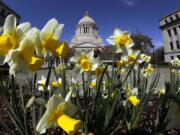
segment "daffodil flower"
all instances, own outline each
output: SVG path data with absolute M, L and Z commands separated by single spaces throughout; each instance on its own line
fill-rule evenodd
M 129 102 L 135 106 L 135 107 L 139 105 L 140 101 L 141 100 L 136 97 L 138 96 L 129 96 L 128 99 Z
M 28 32 L 31 28 L 31 24 L 29 22 L 23 23 L 19 25 L 16 28 L 17 23 L 16 18 L 14 15 L 10 14 L 11 15 L 8 15 L 5 21 L 3 28 L 3 32 L 1 36 L 0 37 L 0 55 L 5 56 L 8 54 L 9 50 L 15 49 L 19 47 L 19 44 L 20 42 L 23 38 L 27 31 Z
M 93 67 L 95 67 L 92 65 L 98 65 L 98 58 L 95 59 L 93 56 L 94 56 L 94 52 L 92 51 L 89 52 L 85 54 L 84 52 L 81 53 L 76 51 L 74 57 L 73 57 L 69 60 L 74 63 L 76 63 L 77 70 L 78 69 L 80 69 L 80 73 L 85 72 L 90 72 L 92 68 Z
M 140 52 L 139 50 L 137 51 L 136 49 L 135 51 L 131 49 L 129 49 L 128 52 L 128 62 L 129 64 L 133 64 L 137 58 Z
M 53 88 L 57 88 L 62 85 L 62 79 L 60 78 L 59 77 L 58 81 L 53 81 L 52 80 L 51 85 Z
M 42 74 L 40 81 L 39 79 L 37 83 L 38 87 L 39 92 L 40 91 L 44 91 L 46 80 L 46 79 Z
M 178 58 L 175 58 L 169 62 L 174 66 L 180 66 L 180 60 Z
M 64 25 L 64 24 L 57 23 L 59 22 L 54 18 L 50 20 L 49 20 L 42 30 L 41 30 L 40 34 L 40 38 L 42 45 L 41 47 L 37 47 L 37 51 L 40 52 L 41 52 L 42 55 L 47 56 L 49 51 L 51 53 L 54 55 L 60 57 L 58 58 L 63 58 L 68 52 L 69 51 L 69 47 L 67 43 L 68 42 L 59 42 L 58 40 L 62 33 L 62 32 Z
M 34 36 L 38 30 L 35 28 L 34 28 L 30 30 L 20 43 L 20 44 L 19 48 L 12 50 L 10 50 L 4 61 L 5 63 L 8 62 L 10 66 L 10 68 L 9 73 L 14 75 L 16 72 L 23 71 L 28 72 L 26 71 L 35 72 L 43 65 L 44 60 L 42 58 L 38 57 L 34 54 L 34 39 L 33 41 Z
M 140 101 L 141 100 L 137 98 L 138 93 L 138 89 L 136 88 L 132 88 L 130 85 L 129 83 L 125 89 L 125 92 L 127 96 L 127 99 L 131 104 L 135 106 L 135 107 L 139 105 Z
M 56 73 L 61 73 L 64 69 L 65 71 L 66 67 L 64 63 L 62 63 L 58 65 L 55 69 Z
M 98 62 L 99 63 L 94 63 L 91 68 L 92 73 L 96 75 L 97 76 L 101 75 L 103 72 L 103 70 L 102 63 Z
M 116 62 L 118 63 L 116 63 L 118 67 L 122 67 L 121 68 L 126 66 L 128 63 L 128 56 L 122 56 L 120 60 L 118 61 Z
M 154 90 L 154 94 L 157 94 L 159 96 L 164 95 L 166 93 L 166 89 L 162 87 L 160 88 L 156 88 L 152 90 Z
M 149 63 L 151 59 L 151 56 L 149 56 L 145 54 L 141 54 L 140 57 L 141 58 L 137 61 L 140 63 L 144 62 Z
M 148 64 L 147 68 L 145 70 L 144 68 L 143 76 L 146 77 L 150 75 L 154 72 L 154 69 L 151 64 Z
M 94 79 L 90 82 L 89 86 L 90 88 L 95 89 L 96 87 L 96 79 Z
M 80 128 L 81 124 L 81 121 L 75 119 L 71 117 L 76 114 L 77 107 L 70 103 L 70 99 L 72 92 L 71 90 L 66 96 L 65 99 L 60 95 L 53 95 L 49 100 L 47 104 L 47 108 L 44 114 L 41 119 L 38 123 L 36 129 L 39 132 L 41 132 L 45 130 L 50 127 L 54 126 L 58 126 L 57 125 L 63 129 L 68 135 L 74 135 L 76 131 Z
M 116 52 L 122 52 L 126 51 L 127 53 L 127 50 L 133 46 L 134 44 L 133 40 L 131 39 L 130 35 L 127 31 L 123 31 L 117 28 L 116 28 L 113 33 L 114 34 L 110 36 L 107 40 L 110 44 L 115 45 L 116 49 Z

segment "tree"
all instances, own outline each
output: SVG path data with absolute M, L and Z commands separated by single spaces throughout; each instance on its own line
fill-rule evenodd
M 145 35 L 142 34 L 138 32 L 139 33 L 132 34 L 131 37 L 133 39 L 135 46 L 134 44 L 133 49 L 137 50 L 135 49 L 141 50 L 141 52 L 147 54 L 147 55 L 151 55 L 152 53 L 152 48 L 154 47 L 152 41 L 152 40 L 149 36 Z
M 163 63 L 164 61 L 164 47 L 163 46 L 158 48 L 155 50 L 154 57 L 155 64 L 156 63 Z

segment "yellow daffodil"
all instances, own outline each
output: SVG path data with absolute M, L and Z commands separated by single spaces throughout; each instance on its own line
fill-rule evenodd
M 51 84 L 53 88 L 57 88 L 62 85 L 62 79 L 60 78 L 59 77 L 58 81 L 52 81 Z
M 96 79 L 93 79 L 91 83 L 89 85 L 90 88 L 95 89 L 96 87 Z
M 138 93 L 138 89 L 137 88 L 133 88 L 129 85 L 131 84 L 128 84 L 127 87 L 123 88 L 125 89 L 126 96 L 127 94 L 127 99 L 132 105 L 136 106 L 140 103 L 140 99 L 137 98 Z
M 151 59 L 151 56 L 149 56 L 145 54 L 141 54 L 140 57 L 141 62 L 140 63 L 144 62 L 143 61 L 147 63 L 149 63 Z
M 122 56 L 120 60 L 117 62 L 117 66 L 120 67 L 125 67 L 128 62 L 128 57 L 126 56 Z
M 140 102 L 140 98 L 139 100 L 136 96 L 129 96 L 128 99 L 129 102 L 135 106 L 138 106 Z
M 129 33 L 125 31 L 121 31 L 120 29 L 116 28 L 113 33 L 114 34 L 110 36 L 107 40 L 110 44 L 115 45 L 117 50 L 115 51 L 119 52 L 123 52 L 125 48 L 127 50 L 130 48 L 134 45 L 134 43 L 131 38 Z
M 47 108 L 44 114 L 41 119 L 37 125 L 36 130 L 39 132 L 41 132 L 52 126 L 56 126 L 57 125 L 63 129 L 68 135 L 74 135 L 76 131 L 80 128 L 81 124 L 81 121 L 75 119 L 71 117 L 76 114 L 77 107 L 70 103 L 70 100 L 69 102 L 72 92 L 71 90 L 67 95 L 65 99 L 59 95 L 53 95 L 49 100 L 47 104 Z
M 159 95 L 164 95 L 166 93 L 166 89 L 162 88 L 160 88 L 159 91 Z
M 103 68 L 102 67 L 98 67 L 95 69 L 95 73 L 97 77 L 98 76 L 102 74 L 103 72 Z
M 143 76 L 146 77 L 150 75 L 154 72 L 154 69 L 151 64 L 148 64 L 147 68 L 144 70 Z
M 103 70 L 102 63 L 98 62 L 99 63 L 94 63 L 91 68 L 92 73 L 96 75 L 97 76 L 101 75 L 103 72 Z
M 128 64 L 133 64 L 135 61 L 140 52 L 141 51 L 135 51 L 131 49 L 129 49 L 128 52 Z
M 180 66 L 180 60 L 178 58 L 175 58 L 169 62 L 174 66 Z
M 42 30 L 41 30 L 40 34 L 41 44 L 42 42 L 42 47 L 40 47 L 36 50 L 40 50 L 39 53 L 41 50 L 42 54 L 42 55 L 46 56 L 48 53 L 48 51 L 52 53 L 54 55 L 60 57 L 58 58 L 63 58 L 67 54 L 69 50 L 69 46 L 68 46 L 67 42 L 59 42 L 58 40 L 61 35 L 64 25 L 65 24 L 59 24 L 57 20 L 53 18 L 54 19 L 49 20 Z
M 94 52 L 93 51 L 87 52 L 88 53 L 82 52 L 80 53 L 76 51 L 74 57 L 71 58 L 70 61 L 75 63 L 77 68 L 80 69 L 81 74 L 83 72 L 87 72 L 91 71 L 92 67 L 95 67 L 92 65 L 96 64 L 96 66 L 98 62 L 97 60 L 98 58 L 95 59 L 93 56 L 94 56 Z
M 10 14 L 11 15 L 8 15 L 5 21 L 3 28 L 3 32 L 1 36 L 0 37 L 0 55 L 5 56 L 8 54 L 9 50 L 15 49 L 18 48 L 20 42 L 24 36 L 26 32 L 30 30 L 31 26 L 29 22 L 23 23 L 19 25 L 16 28 L 16 22 L 17 24 L 16 17 L 14 15 Z
M 27 71 L 36 72 L 43 64 L 44 60 L 41 58 L 37 57 L 34 53 L 34 41 L 33 39 L 35 34 L 36 36 L 37 29 L 33 28 L 32 30 L 27 33 L 26 37 L 24 37 L 20 44 L 19 48 L 12 50 L 11 49 L 6 57 L 4 62 L 8 62 L 10 64 L 10 68 L 9 72 L 10 74 L 14 74 L 19 71 Z
M 64 63 L 62 63 L 58 65 L 55 69 L 56 73 L 60 73 L 64 70 L 65 70 L 66 67 Z
M 172 106 L 170 111 L 168 112 L 167 117 L 167 121 L 169 121 L 166 126 L 166 130 L 171 130 L 169 129 L 178 128 L 176 127 L 180 126 L 180 105 L 176 103 L 175 102 L 173 106 Z

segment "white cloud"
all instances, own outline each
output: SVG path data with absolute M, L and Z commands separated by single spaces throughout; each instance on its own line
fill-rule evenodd
M 137 0 L 121 0 L 122 2 L 123 3 L 128 6 L 130 7 L 134 7 L 134 6 L 138 5 L 138 4 Z

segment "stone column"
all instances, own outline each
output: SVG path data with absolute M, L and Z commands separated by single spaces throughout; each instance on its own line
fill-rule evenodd
M 84 33 L 84 27 L 81 27 L 81 35 L 85 34 Z
M 90 27 L 90 35 L 92 35 L 92 27 Z
M 180 26 L 178 26 L 176 27 L 177 33 L 177 38 L 179 42 L 180 45 Z
M 176 36 L 174 33 L 174 31 L 172 27 L 170 31 L 171 33 L 171 41 L 173 44 L 173 50 L 177 50 L 176 41 L 175 35 Z

